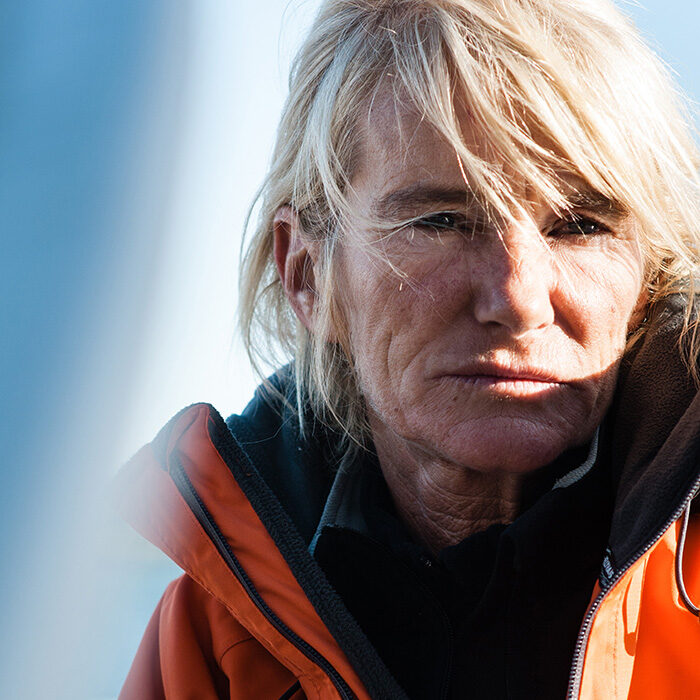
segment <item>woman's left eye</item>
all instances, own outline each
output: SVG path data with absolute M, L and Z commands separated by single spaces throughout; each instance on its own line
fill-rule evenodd
M 569 219 L 563 220 L 550 229 L 548 236 L 591 236 L 603 233 L 609 233 L 609 229 L 599 222 L 593 219 L 583 216 L 576 216 Z

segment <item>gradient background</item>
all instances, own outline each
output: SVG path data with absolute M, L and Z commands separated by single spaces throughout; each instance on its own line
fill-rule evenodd
M 168 581 L 178 575 L 178 568 L 118 520 L 108 504 L 109 482 L 118 467 L 177 410 L 194 401 L 209 401 L 224 415 L 243 409 L 256 383 L 235 337 L 236 271 L 243 218 L 267 166 L 291 57 L 318 4 L 317 0 L 7 0 L 0 8 L 0 286 L 0 375 L 2 459 L 0 497 L 0 620 L 0 697 L 10 699 L 112 699 L 117 695 L 151 611 Z M 679 84 L 695 100 L 700 94 L 700 5 L 693 0 L 646 0 L 643 6 L 626 2 L 624 8 L 678 75 Z

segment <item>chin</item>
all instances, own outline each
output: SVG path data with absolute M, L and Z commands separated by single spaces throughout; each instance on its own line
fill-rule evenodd
M 549 435 L 542 431 L 534 435 L 532 430 L 520 432 L 511 428 L 491 435 L 486 431 L 482 431 L 477 435 L 471 433 L 462 439 L 452 439 L 450 444 L 441 445 L 438 450 L 450 461 L 473 470 L 486 473 L 490 472 L 524 474 L 532 472 L 551 463 L 568 448 L 581 442 L 563 435 Z

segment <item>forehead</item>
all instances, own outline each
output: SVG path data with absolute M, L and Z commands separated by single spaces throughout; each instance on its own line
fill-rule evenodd
M 438 204 L 487 208 L 494 211 L 488 197 L 481 195 L 477 186 L 470 176 L 469 165 L 463 165 L 456 147 L 416 109 L 407 101 L 399 99 L 386 89 L 373 100 L 361 124 L 359 144 L 356 153 L 352 182 L 354 193 L 364 211 L 382 218 L 401 218 Z M 545 200 L 502 156 L 485 130 L 478 127 L 468 107 L 462 106 L 457 112 L 458 138 L 471 156 L 488 165 L 518 203 L 528 208 L 542 204 Z M 563 200 L 573 207 L 586 207 L 613 219 L 621 219 L 626 213 L 619 203 L 597 192 L 581 176 L 553 167 L 549 172 Z M 541 145 L 556 152 L 556 147 L 543 138 Z
M 382 219 L 406 219 L 423 210 L 440 206 L 464 208 L 465 204 L 496 212 L 494 197 L 486 194 L 470 171 L 470 159 L 488 165 L 489 170 L 496 173 L 511 195 L 522 205 L 527 201 L 527 187 L 498 153 L 493 138 L 478 126 L 469 108 L 463 103 L 457 107 L 456 119 L 452 123 L 451 140 L 438 130 L 429 119 L 401 95 L 387 89 L 379 92 L 369 106 L 362 121 L 354 166 L 352 185 L 361 214 L 375 215 Z M 461 161 L 457 149 L 467 153 L 468 157 Z
M 354 188 L 369 188 L 377 195 L 379 190 L 390 187 L 394 189 L 419 181 L 432 182 L 445 187 L 450 186 L 465 189 L 465 181 L 457 154 L 445 138 L 415 109 L 385 91 L 380 93 L 371 103 L 359 131 L 359 141 L 352 182 Z M 472 125 L 472 120 L 465 114 L 461 121 L 462 135 L 470 150 L 485 151 L 482 142 Z

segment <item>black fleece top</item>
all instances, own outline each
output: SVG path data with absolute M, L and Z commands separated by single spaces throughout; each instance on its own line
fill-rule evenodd
M 433 700 L 445 698 L 562 700 L 565 696 L 576 637 L 603 560 L 612 511 L 610 472 L 600 454 L 593 469 L 572 485 L 550 489 L 510 525 L 495 525 L 433 555 L 414 541 L 399 520 L 376 460 L 366 459 L 352 477 L 350 510 L 322 525 L 313 544 L 315 558 L 387 666 L 411 700 Z M 577 452 L 566 455 L 546 470 L 552 481 L 585 459 Z

